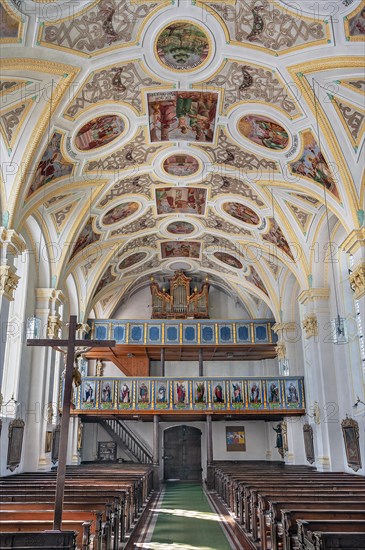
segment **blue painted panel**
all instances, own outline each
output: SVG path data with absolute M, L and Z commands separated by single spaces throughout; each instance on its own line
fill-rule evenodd
M 177 326 L 173 325 L 174 326 L 168 326 L 166 329 L 166 342 L 170 343 L 174 343 L 178 341 L 178 330 Z
M 122 326 L 114 326 L 113 337 L 115 339 L 117 343 L 123 343 L 125 342 L 126 330 L 124 325 Z
M 107 327 L 104 325 L 96 325 L 95 336 L 96 339 L 99 340 L 106 340 L 107 338 Z
M 249 325 L 239 325 L 237 329 L 237 341 L 244 342 L 250 341 L 250 329 Z
M 132 327 L 131 325 L 130 338 L 129 340 L 132 342 L 142 342 L 143 340 L 143 326 L 141 325 L 133 325 Z
M 184 326 L 184 330 L 183 332 L 184 338 L 184 342 L 195 343 L 197 342 L 197 326 Z
M 232 327 L 230 326 L 220 326 L 219 329 L 219 341 L 221 342 L 228 343 L 233 341 L 232 331 Z
M 150 342 L 157 343 L 161 341 L 161 327 L 159 326 L 149 326 L 148 329 L 148 338 Z
M 214 326 L 210 325 L 204 325 L 206 326 L 202 326 L 201 335 L 201 341 L 207 343 L 214 342 Z
M 268 341 L 267 326 L 265 325 L 259 325 L 254 327 L 255 333 L 255 341 L 258 341 L 263 342 Z

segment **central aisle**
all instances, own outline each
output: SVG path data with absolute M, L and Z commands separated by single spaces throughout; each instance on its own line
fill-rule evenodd
M 200 484 L 190 483 L 174 483 L 168 482 L 162 499 L 157 503 L 153 513 L 158 514 L 152 534 L 141 548 L 156 550 L 183 550 L 231 550 L 231 547 L 221 527 L 221 519 L 217 513 L 213 512 L 209 504 Z

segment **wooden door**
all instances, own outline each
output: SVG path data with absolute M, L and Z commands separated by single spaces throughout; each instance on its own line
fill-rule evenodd
M 201 481 L 201 474 L 202 470 L 201 463 L 201 436 L 202 432 L 198 429 L 184 425 L 168 428 L 164 432 L 164 480 L 171 479 L 197 481 Z

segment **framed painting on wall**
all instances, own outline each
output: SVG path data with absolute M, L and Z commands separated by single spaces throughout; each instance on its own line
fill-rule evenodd
M 115 461 L 116 459 L 117 446 L 115 442 L 108 441 L 106 442 L 98 442 L 98 460 L 101 461 L 106 462 Z
M 53 431 L 48 431 L 46 432 L 45 447 L 45 452 L 47 453 L 51 452 L 52 446 Z
M 241 426 L 230 426 L 232 427 L 226 426 L 226 449 L 228 452 L 235 451 L 243 452 L 246 451 L 245 427 Z
M 313 429 L 309 424 L 305 424 L 303 427 L 303 432 L 305 449 L 306 457 L 307 461 L 312 465 L 315 461 L 314 445 L 313 440 Z
M 359 442 L 359 427 L 358 422 L 350 418 L 346 418 L 341 423 L 348 465 L 351 469 L 352 468 L 355 472 L 362 468 L 360 449 Z
M 8 446 L 7 463 L 7 467 L 10 471 L 14 471 L 19 465 L 21 460 L 22 448 L 24 429 L 25 424 L 23 420 L 17 419 L 11 422 L 9 426 L 9 430 L 8 434 L 9 440 Z
M 60 437 L 60 425 L 57 425 L 54 430 L 52 434 L 52 442 L 51 459 L 53 464 L 55 464 L 58 460 L 59 447 Z

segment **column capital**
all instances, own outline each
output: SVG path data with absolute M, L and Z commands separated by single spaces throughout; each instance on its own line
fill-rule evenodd
M 323 288 L 319 287 L 317 288 L 311 288 L 303 291 L 299 294 L 298 299 L 300 304 L 305 305 L 319 301 L 324 301 L 328 300 L 330 293 L 329 288 Z
M 318 322 L 316 314 L 312 313 L 311 313 L 304 318 L 302 323 L 305 334 L 306 339 L 308 339 L 314 336 L 318 336 Z
M 14 301 L 14 291 L 16 290 L 20 277 L 15 273 L 16 269 L 8 265 L 0 265 L 0 296 L 4 296 L 6 298 L 10 301 Z
M 353 230 L 343 242 L 340 246 L 344 251 L 348 253 L 353 254 L 357 253 L 361 248 L 364 256 L 365 254 L 365 228 L 364 226 L 359 229 Z
M 62 291 L 60 290 L 55 289 L 51 288 L 36 288 L 35 290 L 36 298 L 42 300 L 48 300 L 58 306 L 64 303 L 65 299 L 65 297 Z
M 11 229 L 7 229 L 1 226 L 0 229 L 0 249 L 3 253 L 3 255 L 8 253 L 14 256 L 18 256 L 20 254 L 26 249 L 26 245 L 23 237 L 18 234 L 15 230 Z
M 356 301 L 365 296 L 365 259 L 357 265 L 349 276 L 349 280 L 351 288 L 354 292 L 354 296 Z
M 276 323 L 272 326 L 272 329 L 276 334 L 281 335 L 279 334 L 285 331 L 295 331 L 297 330 L 297 326 L 295 322 L 291 322 L 279 323 L 280 322 Z

